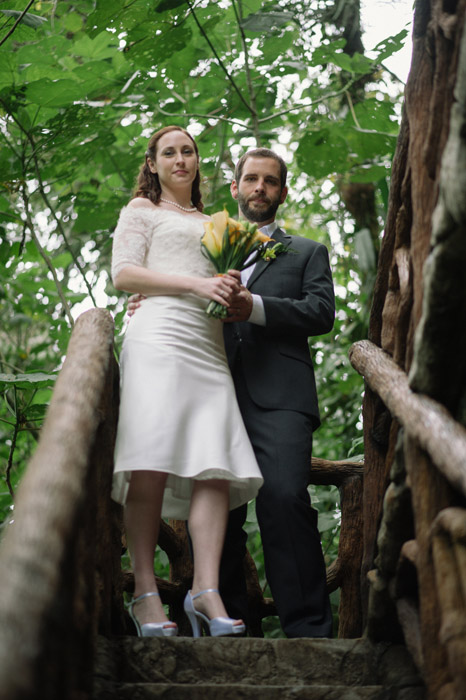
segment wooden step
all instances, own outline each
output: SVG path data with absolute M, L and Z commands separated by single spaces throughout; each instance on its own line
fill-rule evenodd
M 385 689 L 381 686 L 350 687 L 346 686 L 270 685 L 221 684 L 146 684 L 142 683 L 134 684 L 129 683 L 107 688 L 96 696 L 96 700 L 151 700 L 155 699 L 172 700 L 391 700 L 395 697 L 389 689 Z M 408 695 L 405 700 L 417 700 L 416 695 Z

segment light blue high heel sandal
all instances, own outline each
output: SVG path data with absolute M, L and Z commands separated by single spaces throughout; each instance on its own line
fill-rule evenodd
M 244 623 L 234 625 L 237 620 L 226 617 L 218 617 L 210 619 L 205 615 L 195 609 L 193 601 L 197 598 L 206 593 L 211 592 L 219 593 L 218 589 L 205 589 L 194 595 L 191 595 L 191 591 L 187 592 L 184 602 L 184 610 L 190 622 L 192 629 L 193 637 L 197 638 L 201 636 L 201 622 L 207 626 L 212 637 L 241 635 L 245 632 L 246 628 Z
M 136 628 L 139 637 L 172 637 L 177 635 L 178 631 L 178 626 L 172 626 L 168 627 L 166 626 L 175 624 L 170 622 L 151 623 L 141 624 L 133 612 L 133 606 L 140 601 L 148 597 L 161 595 L 157 592 L 147 592 L 135 598 L 125 605 Z

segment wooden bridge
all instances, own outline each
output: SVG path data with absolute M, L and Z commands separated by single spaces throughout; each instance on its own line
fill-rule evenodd
M 205 641 L 218 647 L 218 640 L 182 640 L 160 647 L 160 640 L 137 640 L 123 608 L 123 591 L 132 591 L 132 575 L 121 571 L 122 531 L 121 507 L 110 500 L 118 400 L 118 368 L 113 355 L 113 319 L 107 311 L 98 308 L 80 316 L 73 331 L 64 365 L 58 378 L 39 444 L 17 494 L 13 524 L 9 526 L 0 551 L 0 683 L 2 700 L 36 699 L 63 700 L 78 698 L 163 697 L 168 683 L 147 682 L 152 656 L 192 658 L 192 678 L 181 683 L 172 672 L 169 697 L 217 697 L 219 680 L 207 687 L 202 682 L 212 671 L 212 648 L 205 647 Z M 257 678 L 249 697 L 285 697 L 306 683 L 291 670 L 296 655 L 311 654 L 320 679 L 315 692 L 334 691 L 339 700 L 349 691 L 348 677 L 370 697 L 378 698 L 383 687 L 374 660 L 385 655 L 386 647 L 360 640 L 363 630 L 360 579 L 363 544 L 362 503 L 363 465 L 350 462 L 330 462 L 314 459 L 311 471 L 313 483 L 338 485 L 340 489 L 342 515 L 339 556 L 327 573 L 329 591 L 340 588 L 340 642 L 304 640 L 299 652 L 285 640 L 237 640 L 241 645 L 221 646 L 223 658 L 233 653 L 236 659 L 257 656 Z M 192 567 L 183 523 L 174 521 L 164 525 L 159 543 L 169 556 L 171 566 L 171 581 L 158 580 L 164 603 L 170 604 L 170 617 L 179 623 L 181 633 L 187 631 L 181 604 L 192 580 Z M 273 600 L 263 598 L 252 558 L 247 560 L 249 594 L 256 621 L 252 631 L 259 635 L 261 618 L 275 613 Z M 264 682 L 259 669 L 271 655 L 280 669 L 288 668 L 279 685 Z M 403 663 L 408 669 L 401 682 L 419 691 L 420 681 L 402 655 Z M 335 674 L 335 657 L 352 658 L 344 674 Z M 237 687 L 225 676 L 222 683 L 236 698 Z M 206 667 L 201 675 L 198 654 L 203 651 Z M 128 664 L 133 669 L 122 674 L 126 682 L 118 682 L 119 674 Z M 354 681 L 353 666 L 363 664 Z M 401 652 L 392 652 L 399 665 Z M 236 669 L 244 679 L 246 668 Z M 330 664 L 323 674 L 324 659 Z M 108 666 L 116 668 L 109 676 Z M 134 676 L 138 682 L 127 683 Z

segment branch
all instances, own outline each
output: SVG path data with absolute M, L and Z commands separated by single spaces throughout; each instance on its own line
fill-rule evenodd
M 34 159 L 36 166 L 36 171 L 39 183 L 39 188 L 42 198 L 47 206 L 50 210 L 53 218 L 56 223 L 58 229 L 63 238 L 66 248 L 71 255 L 74 263 L 75 264 L 83 279 L 89 295 L 95 307 L 97 307 L 97 303 L 94 297 L 91 285 L 89 283 L 86 277 L 85 272 L 73 250 L 68 240 L 63 227 L 59 218 L 58 218 L 54 209 L 51 205 L 46 194 L 38 168 L 38 163 L 36 162 L 36 158 L 34 155 Z
M 214 55 L 219 65 L 237 93 L 240 99 L 249 111 L 254 115 L 254 112 L 252 108 L 245 99 L 236 83 L 221 59 L 205 31 L 200 23 L 194 10 L 193 3 L 189 0 L 186 0 L 192 15 L 202 35 L 205 39 Z
M 348 89 L 357 79 L 353 78 L 342 88 L 334 93 L 330 93 L 308 103 L 286 109 L 256 120 L 258 125 L 289 113 L 307 109 L 312 107 L 325 101 L 332 98 L 337 97 L 346 92 Z M 177 118 L 194 118 L 206 120 L 213 120 L 222 121 L 240 126 L 244 129 L 249 128 L 247 123 L 241 120 L 209 114 L 191 113 L 171 113 L 156 105 L 157 111 L 166 116 Z M 392 137 L 397 137 L 393 134 L 386 134 Z M 365 132 L 368 130 L 360 130 Z
M 172 113 L 165 110 L 157 105 L 155 105 L 155 109 L 163 115 L 171 117 L 190 118 L 192 117 L 207 120 L 213 119 L 218 121 L 222 121 L 240 126 L 243 128 L 248 128 L 244 121 L 239 120 L 225 117 L 208 114 L 192 113 Z
M 350 460 L 343 460 L 333 461 L 312 457 L 311 464 L 310 483 L 317 485 L 330 485 L 341 486 L 346 479 L 356 476 L 363 476 L 364 472 L 364 463 Z
M 370 388 L 377 393 L 394 418 L 403 426 L 407 434 L 416 441 L 423 450 L 427 452 L 435 466 L 454 488 L 466 496 L 466 471 L 464 465 L 464 457 L 466 453 L 466 429 L 454 419 L 443 405 L 425 395 L 413 392 L 409 385 L 408 377 L 398 366 L 387 353 L 366 339 L 352 345 L 349 352 L 349 357 L 352 365 L 365 379 Z
M 8 146 L 8 147 L 15 155 L 18 161 L 21 160 L 20 152 L 16 151 L 16 150 L 14 146 L 8 138 L 5 133 L 3 129 L 0 132 L 0 133 L 2 137 L 6 142 Z M 5 106 L 2 100 L 1 103 Z
M 211 197 L 216 195 L 218 181 L 221 170 L 221 165 L 223 161 L 223 157 L 224 153 L 227 135 L 227 129 L 224 125 L 220 130 L 221 133 L 220 138 L 220 145 L 218 149 L 218 155 L 215 166 L 214 173 L 212 178 L 210 191 Z
M 353 118 L 354 122 L 358 129 L 361 129 L 361 127 L 355 112 L 352 98 L 348 90 L 346 90 L 345 93 L 351 114 Z
M 58 279 L 55 268 L 50 258 L 43 248 L 35 232 L 33 223 L 31 219 L 29 207 L 29 202 L 27 194 L 25 190 L 25 184 L 22 187 L 22 195 L 25 207 L 26 216 L 27 218 L 26 223 L 36 246 L 41 256 L 45 262 L 48 268 L 51 273 L 57 289 L 58 294 L 62 303 L 64 311 L 72 328 L 74 325 L 74 321 L 72 317 L 70 308 L 64 293 L 60 282 Z
M 22 20 L 24 16 L 33 4 L 35 0 L 30 0 L 30 1 L 25 9 L 17 19 L 11 29 L 6 35 L 0 42 L 0 46 L 11 36 L 16 29 L 19 24 Z
M 19 424 L 17 420 L 14 426 L 13 435 L 11 440 L 11 444 L 9 452 L 7 465 L 6 474 L 5 478 L 9 493 L 14 500 L 15 494 L 11 482 L 11 472 L 13 465 L 13 457 L 16 446 L 16 443 L 19 430 Z
M 14 388 L 15 404 L 15 421 L 12 439 L 8 457 L 6 473 L 6 482 L 10 495 L 14 500 L 14 492 L 13 488 L 11 484 L 11 472 L 13 465 L 13 457 L 16 446 L 17 436 L 19 431 L 20 423 L 17 407 L 16 396 L 16 387 Z
M 352 78 L 345 86 L 338 90 L 332 93 L 327 94 L 308 103 L 307 104 L 289 108 L 290 109 L 283 110 L 274 114 L 271 114 L 258 120 L 259 124 L 289 113 L 310 107 L 312 107 L 334 97 L 338 97 L 349 89 L 359 78 Z
M 36 156 L 34 154 L 34 160 L 36 172 L 39 184 L 39 190 L 43 200 L 46 205 L 50 210 L 58 229 L 64 240 L 66 249 L 70 252 L 74 263 L 82 276 L 89 295 L 95 307 L 97 307 L 97 304 L 93 294 L 92 288 L 87 280 L 85 273 L 67 238 L 63 227 L 59 218 L 58 218 L 54 209 L 50 203 L 43 184 Z
M 36 175 L 39 185 L 38 189 L 45 204 L 50 210 L 58 230 L 63 238 L 66 248 L 71 255 L 74 263 L 83 279 L 89 295 L 95 307 L 98 307 L 90 285 L 86 278 L 84 270 L 73 250 L 68 240 L 61 222 L 57 215 L 46 194 L 36 153 L 36 145 L 32 136 L 23 126 L 16 117 L 15 115 L 10 113 L 10 115 L 27 139 L 32 149 L 31 156 L 33 160 Z M 50 264 L 53 265 L 48 257 L 48 259 Z M 6 107 L 4 102 L 0 101 Z M 57 277 L 54 274 L 54 279 Z
M 253 130 L 255 135 L 256 142 L 256 146 L 260 148 L 260 133 L 259 124 L 257 117 L 256 96 L 252 82 L 251 73 L 249 62 L 249 56 L 245 34 L 242 25 L 243 18 L 241 0 L 238 0 L 238 11 L 237 9 L 235 0 L 232 0 L 232 4 L 239 29 L 241 38 L 241 41 L 245 58 L 245 66 L 246 80 L 251 104 L 254 126 Z

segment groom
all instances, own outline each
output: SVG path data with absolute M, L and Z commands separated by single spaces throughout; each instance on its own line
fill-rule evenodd
M 332 620 L 326 585 L 326 573 L 317 524 L 317 513 L 311 506 L 308 491 L 313 432 L 320 424 L 314 372 L 307 338 L 330 332 L 334 321 L 334 293 L 327 248 L 323 245 L 309 239 L 287 235 L 275 222 L 276 210 L 285 201 L 287 168 L 283 160 L 271 150 L 261 148 L 246 152 L 238 162 L 231 188 L 232 197 L 238 201 L 240 217 L 258 223 L 259 228 L 289 249 L 270 261 L 261 260 L 241 273 L 242 291 L 230 300 L 230 315 L 224 326 L 225 346 L 235 385 L 239 405 L 264 481 L 256 500 L 256 512 L 262 539 L 266 574 L 283 630 L 288 637 L 331 637 Z M 229 614 L 247 620 L 247 601 L 243 565 L 246 536 L 242 528 L 246 518 L 247 506 L 231 511 L 221 567 L 220 589 Z

